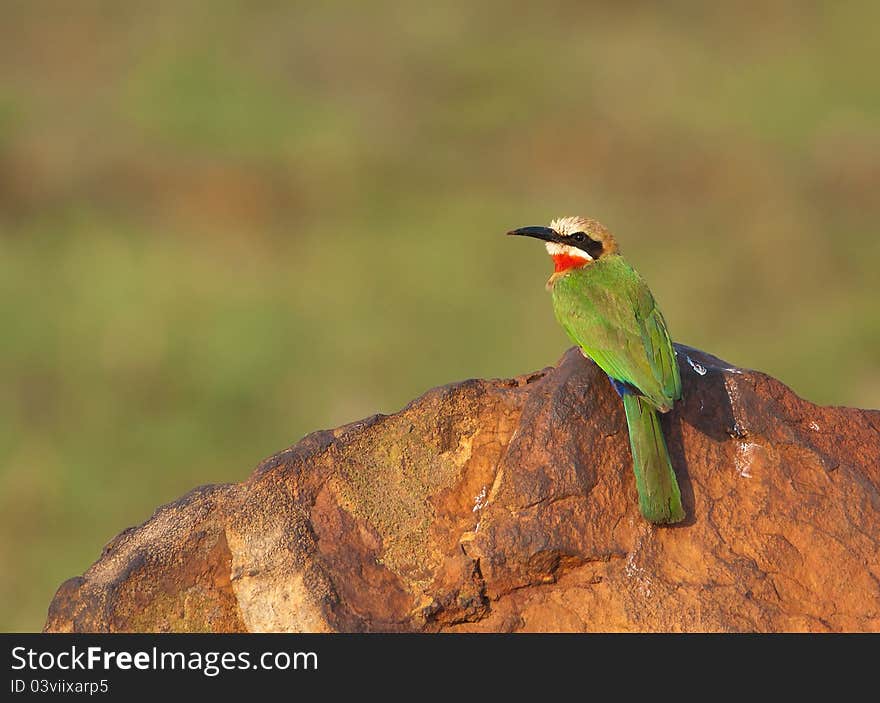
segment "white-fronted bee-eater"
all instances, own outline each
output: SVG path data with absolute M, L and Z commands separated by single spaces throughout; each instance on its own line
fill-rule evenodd
M 508 233 L 542 240 L 555 265 L 555 271 L 548 282 L 556 317 L 574 343 L 606 373 L 622 400 L 627 422 L 640 509 L 643 516 L 652 523 L 676 523 L 684 518 L 679 489 L 660 424 L 658 412 L 667 412 L 681 396 L 681 382 L 675 354 L 664 319 L 643 279 L 623 258 L 611 233 L 597 221 L 580 217 L 567 217 L 552 221 L 549 226 L 533 226 L 516 229 Z

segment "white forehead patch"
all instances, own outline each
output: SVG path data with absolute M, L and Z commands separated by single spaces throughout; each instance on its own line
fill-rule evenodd
M 592 257 L 582 250 L 578 248 L 554 242 L 544 242 L 548 253 L 552 256 L 565 255 L 571 257 L 575 257 L 580 258 L 586 261 L 593 261 Z
M 585 231 L 589 223 L 583 218 L 574 216 L 555 219 L 550 223 L 550 227 L 562 235 L 568 235 L 580 231 Z

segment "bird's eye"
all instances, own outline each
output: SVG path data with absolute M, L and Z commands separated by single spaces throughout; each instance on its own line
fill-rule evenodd
M 583 232 L 576 232 L 571 235 L 572 240 L 578 242 L 584 242 L 586 238 L 586 234 Z

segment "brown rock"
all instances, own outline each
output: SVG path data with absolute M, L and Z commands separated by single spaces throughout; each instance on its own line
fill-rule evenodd
M 86 574 L 63 583 L 50 606 L 46 631 L 880 631 L 880 411 L 813 406 L 767 375 L 738 369 L 692 348 L 677 346 L 685 397 L 663 421 L 689 519 L 676 527 L 655 527 L 639 517 L 622 406 L 602 372 L 573 349 L 552 369 L 509 380 L 472 380 L 432 390 L 395 415 L 374 417 L 331 431 L 318 432 L 262 463 L 244 484 L 200 487 L 116 538 Z

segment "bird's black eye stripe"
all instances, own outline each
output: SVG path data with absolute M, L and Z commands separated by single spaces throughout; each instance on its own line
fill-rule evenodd
M 603 253 L 603 245 L 601 241 L 594 240 L 584 232 L 575 232 L 568 237 L 576 247 L 581 249 L 589 254 L 591 258 L 596 259 Z

